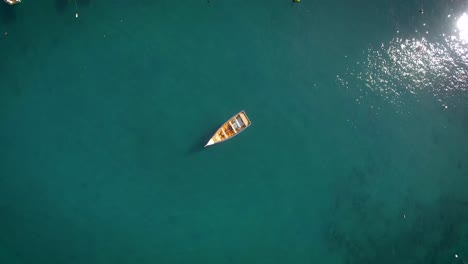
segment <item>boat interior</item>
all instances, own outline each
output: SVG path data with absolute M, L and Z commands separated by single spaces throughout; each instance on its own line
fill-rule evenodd
M 237 115 L 237 116 L 229 120 L 218 132 L 218 136 L 220 140 L 224 140 L 233 136 L 241 131 L 247 126 L 240 115 Z

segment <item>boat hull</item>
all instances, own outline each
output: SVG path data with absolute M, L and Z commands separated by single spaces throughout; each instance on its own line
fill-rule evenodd
M 205 147 L 217 144 L 228 140 L 234 137 L 242 132 L 251 125 L 251 122 L 243 109 L 242 111 L 232 117 L 221 126 L 213 135 L 205 146 Z

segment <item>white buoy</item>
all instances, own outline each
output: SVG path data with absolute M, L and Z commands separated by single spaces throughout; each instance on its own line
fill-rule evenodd
M 74 0 L 75 7 L 76 13 L 75 12 L 75 17 L 78 18 L 78 5 L 76 1 L 77 0 Z

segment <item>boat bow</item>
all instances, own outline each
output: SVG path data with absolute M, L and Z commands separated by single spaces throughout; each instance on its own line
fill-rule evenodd
M 206 147 L 214 144 L 214 140 L 212 139 L 211 138 L 205 146 Z

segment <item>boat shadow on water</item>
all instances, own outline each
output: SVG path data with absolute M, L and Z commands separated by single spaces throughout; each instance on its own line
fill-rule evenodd
M 206 131 L 210 131 L 211 132 L 206 132 L 201 136 L 197 137 L 197 139 L 191 146 L 187 152 L 187 155 L 193 155 L 202 151 L 206 149 L 205 146 L 205 145 L 210 139 L 217 130 L 219 128 L 217 127 L 214 128 Z

